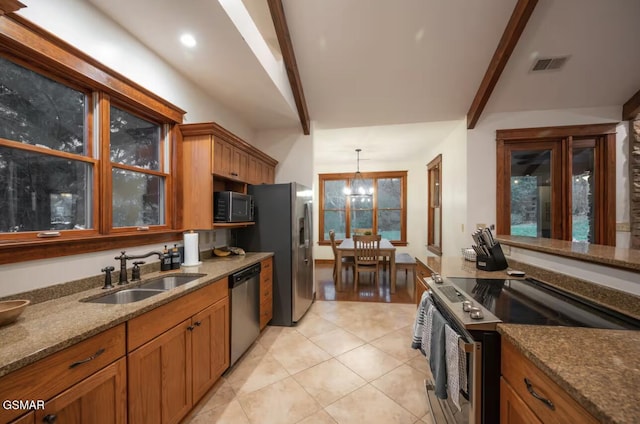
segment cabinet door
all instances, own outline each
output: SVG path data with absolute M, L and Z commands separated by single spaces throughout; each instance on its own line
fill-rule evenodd
M 505 380 L 501 377 L 500 388 L 500 424 L 542 424 L 542 423 L 517 394 Z
M 260 329 L 262 330 L 272 318 L 273 312 L 273 297 L 272 290 L 273 292 L 272 275 L 272 258 L 261 261 L 260 286 Z
M 209 389 L 229 366 L 230 359 L 229 338 L 230 319 L 229 298 L 225 297 L 196 315 L 192 318 L 193 385 L 193 402 L 197 402 Z
M 183 171 L 182 182 L 182 227 L 193 229 L 213 229 L 213 215 L 212 200 L 207 202 L 203 199 L 210 199 L 213 194 L 212 159 L 212 141 L 210 135 L 198 135 L 184 138 L 182 144 L 182 167 Z
M 254 156 L 249 156 L 248 163 L 248 178 L 247 182 L 251 184 L 261 184 L 261 168 L 259 167 L 260 161 Z
M 266 170 L 266 174 L 265 181 L 266 184 L 273 184 L 275 181 L 275 168 L 272 166 L 265 164 L 264 166 Z
M 10 424 L 35 424 L 35 412 L 31 412 L 15 420 L 10 422 Z
M 214 162 L 213 173 L 227 178 L 231 177 L 232 160 L 233 160 L 232 154 L 233 150 L 231 146 L 226 142 L 219 139 L 214 139 Z
M 249 157 L 247 153 L 239 149 L 234 148 L 233 151 L 231 175 L 231 178 L 236 179 L 242 181 L 248 181 L 248 163 Z
M 190 318 L 145 344 L 128 355 L 129 423 L 146 423 L 161 424 L 178 423 L 189 411 L 192 405 L 191 378 L 192 374 Z
M 89 423 L 96 424 L 126 424 L 126 360 L 123 358 L 78 383 L 46 403 L 44 409 L 36 411 L 36 423 L 50 423 L 79 424 Z
M 416 299 L 416 304 L 419 304 L 423 293 L 429 288 L 424 284 L 423 279 L 429 276 L 429 272 L 422 264 L 418 263 L 416 269 L 416 296 L 415 301 Z

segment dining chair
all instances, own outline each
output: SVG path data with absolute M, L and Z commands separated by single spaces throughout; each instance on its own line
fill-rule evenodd
M 360 272 L 372 272 L 374 275 L 376 286 L 378 285 L 379 275 L 379 269 L 380 247 L 381 235 L 354 235 L 353 239 L 354 245 L 355 268 L 354 289 L 357 293 Z
M 340 264 L 337 263 L 337 247 L 335 239 L 335 231 L 330 229 L 329 235 L 334 258 L 333 276 L 334 286 L 337 279 L 337 273 L 342 271 L 343 267 L 351 268 L 355 279 L 355 266 L 354 257 L 350 256 L 346 257 L 342 257 L 342 263 Z

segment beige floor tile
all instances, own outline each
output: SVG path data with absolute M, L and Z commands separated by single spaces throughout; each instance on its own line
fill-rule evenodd
M 235 399 L 236 395 L 231 386 L 225 378 L 221 378 L 199 402 L 191 415 L 196 415 L 209 410 L 221 407 L 224 407 L 228 405 Z
M 312 415 L 322 408 L 292 377 L 280 381 L 254 392 L 244 395 L 239 396 L 238 399 L 249 419 L 252 424 L 292 424 Z
M 434 422 L 430 414 L 426 414 L 426 415 L 422 417 L 422 419 L 418 422 L 423 423 L 430 424 L 434 424 Z
M 420 354 L 405 363 L 410 366 L 428 376 L 431 376 L 431 372 L 429 367 L 429 363 L 424 355 Z
M 299 335 L 299 334 L 294 327 L 271 326 L 267 326 L 260 335 L 258 339 L 258 343 L 263 347 L 268 350 L 275 344 L 282 343 L 288 339 L 289 337 Z
M 296 381 L 323 406 L 327 406 L 356 389 L 367 383 L 366 381 L 352 371 L 334 358 L 307 369 L 293 376 Z
M 365 342 L 358 337 L 346 331 L 339 328 L 336 328 L 335 330 L 319 335 L 310 338 L 311 341 L 333 356 L 337 356 L 364 344 Z
M 314 414 L 308 417 L 299 422 L 298 424 L 336 424 L 336 421 L 324 410 L 320 410 Z
M 250 358 L 246 360 L 243 359 L 234 366 L 230 373 L 226 376 L 227 380 L 237 395 L 249 393 L 262 388 L 268 385 L 288 377 L 289 373 L 286 370 L 269 352 L 258 358 Z
M 366 385 L 325 408 L 326 411 L 340 424 L 359 424 L 363 423 L 374 424 L 393 424 L 414 423 L 417 418 L 371 385 Z
M 220 424 L 251 424 L 243 409 L 238 401 L 235 399 L 225 406 L 203 411 L 196 416 L 191 421 L 187 421 L 183 424 L 209 424 L 213 423 Z
M 425 375 L 419 371 L 405 364 L 378 378 L 370 383 L 372 384 L 396 402 L 416 416 L 421 417 L 428 413 L 428 405 L 425 393 L 425 389 L 424 385 Z
M 354 349 L 337 357 L 338 360 L 367 381 L 373 380 L 383 375 L 402 364 L 402 362 L 396 359 L 377 348 L 369 344 Z
M 295 329 L 304 336 L 308 338 L 319 335 L 327 333 L 334 330 L 338 327 L 334 324 L 318 315 L 313 313 L 307 313 L 303 319 L 296 325 Z
M 291 343 L 283 344 L 273 348 L 269 351 L 273 356 L 290 374 L 294 374 L 318 364 L 331 358 L 331 355 L 320 348 L 300 334 L 301 339 Z
M 375 318 L 371 318 L 368 320 L 361 319 L 357 320 L 353 320 L 344 323 L 338 326 L 368 342 L 383 336 L 395 330 L 394 326 L 387 322 Z
M 406 331 L 409 326 L 407 326 L 372 341 L 369 343 L 380 349 L 394 357 L 404 362 L 416 356 L 420 355 L 419 351 L 411 348 L 412 337 L 410 331 Z

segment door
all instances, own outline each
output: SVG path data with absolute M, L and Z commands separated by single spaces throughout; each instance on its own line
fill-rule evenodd
M 202 397 L 229 366 L 229 298 L 225 297 L 196 315 L 192 319 L 193 382 L 193 398 L 194 404 Z
M 96 424 L 126 424 L 127 399 L 126 394 L 126 359 L 122 358 L 75 385 L 47 402 L 44 409 L 35 411 L 37 423 L 52 423 L 77 424 L 91 423 Z
M 298 184 L 293 184 L 292 186 L 294 205 L 294 230 L 292 235 L 293 239 L 294 258 L 293 262 L 294 268 L 295 281 L 293 285 L 293 322 L 300 320 L 313 301 L 314 293 L 313 268 L 312 241 L 312 195 L 310 189 Z
M 189 329 L 192 319 L 188 319 L 137 349 L 128 355 L 129 411 L 129 423 L 137 423 L 170 424 L 177 423 L 190 411 L 192 404 L 192 372 L 191 333 Z

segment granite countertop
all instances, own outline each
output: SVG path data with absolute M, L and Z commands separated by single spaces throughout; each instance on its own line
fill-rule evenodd
M 127 304 L 115 305 L 81 302 L 86 298 L 106 293 L 99 287 L 52 299 L 45 302 L 29 305 L 16 322 L 0 328 L 0 377 L 119 324 L 229 275 L 234 272 L 272 256 L 272 253 L 247 253 L 246 255 L 204 260 L 201 266 L 183 267 L 179 270 L 143 274 L 143 281 L 176 272 L 188 274 L 197 273 L 206 275 L 186 284 L 144 300 Z M 136 283 L 124 287 L 131 288 L 142 283 Z
M 585 243 L 586 242 L 575 242 L 543 238 L 537 238 L 520 236 L 498 235 L 495 239 L 502 244 L 566 257 L 619 268 L 634 271 L 640 271 L 640 250 L 623 248 Z
M 634 331 L 519 325 L 511 324 L 498 324 L 498 330 L 504 338 L 510 341 L 529 359 L 597 419 L 601 422 L 623 424 L 637 423 L 640 416 L 640 348 L 640 331 Z
M 507 275 L 507 270 L 499 271 L 485 271 L 477 269 L 475 262 L 467 261 L 463 257 L 437 256 L 424 256 L 415 258 L 421 262 L 431 270 L 445 277 L 476 278 L 489 278 L 502 279 L 515 278 Z

